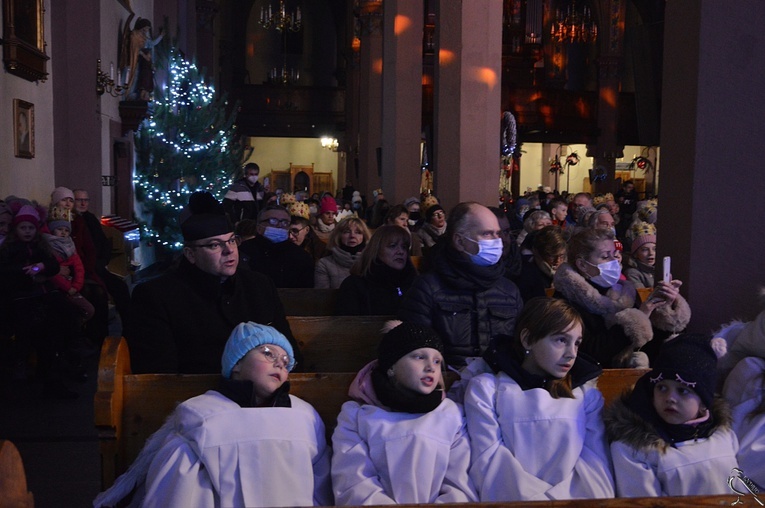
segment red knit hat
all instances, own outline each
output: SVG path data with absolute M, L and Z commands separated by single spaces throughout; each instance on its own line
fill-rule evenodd
M 328 195 L 322 198 L 320 208 L 320 214 L 328 212 L 333 212 L 337 213 L 338 209 L 337 204 L 334 198 Z

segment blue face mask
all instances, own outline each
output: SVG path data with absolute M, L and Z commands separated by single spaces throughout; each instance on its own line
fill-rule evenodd
M 467 253 L 472 263 L 478 266 L 491 266 L 495 264 L 500 260 L 503 253 L 503 244 L 501 238 L 476 241 L 467 237 L 463 237 L 479 245 L 479 250 L 477 254 L 473 254 Z
M 288 240 L 289 231 L 285 229 L 277 228 L 268 226 L 265 229 L 263 236 L 273 243 L 280 243 Z

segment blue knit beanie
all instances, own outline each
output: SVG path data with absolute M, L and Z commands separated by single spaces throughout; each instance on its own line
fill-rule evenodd
M 251 350 L 261 345 L 271 344 L 281 347 L 288 355 L 290 360 L 286 370 L 291 371 L 295 365 L 293 348 L 285 336 L 273 327 L 252 322 L 244 322 L 237 325 L 231 334 L 225 346 L 221 361 L 222 365 L 222 374 L 226 379 L 231 377 L 233 367 Z

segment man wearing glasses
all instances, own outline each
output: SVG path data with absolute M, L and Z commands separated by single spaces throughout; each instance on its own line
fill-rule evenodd
M 178 268 L 155 279 L 136 286 L 132 294 L 131 320 L 125 332 L 131 355 L 131 363 L 134 373 L 212 373 L 220 371 L 220 360 L 227 338 L 238 323 L 251 321 L 272 326 L 286 336 L 292 345 L 298 362 L 302 363 L 302 357 L 285 316 L 283 307 L 273 283 L 268 277 L 239 266 L 239 241 L 225 215 L 214 213 L 200 213 L 191 216 L 181 224 L 184 241 L 183 255 Z
M 290 213 L 283 207 L 278 205 L 267 205 L 258 215 L 256 233 L 254 237 L 242 243 L 240 249 L 243 257 L 253 271 L 259 272 L 270 277 L 277 288 L 314 288 L 314 262 L 310 254 L 289 240 L 289 230 L 291 223 Z

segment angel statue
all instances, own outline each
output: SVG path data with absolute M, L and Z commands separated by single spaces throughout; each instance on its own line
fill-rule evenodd
M 154 88 L 153 55 L 153 49 L 162 39 L 164 34 L 161 32 L 154 40 L 151 36 L 151 22 L 147 19 L 138 17 L 132 30 L 128 27 L 134 15 L 132 12 L 124 27 L 121 39 L 119 66 L 120 70 L 125 73 L 126 93 L 126 99 L 147 101 L 151 101 Z

